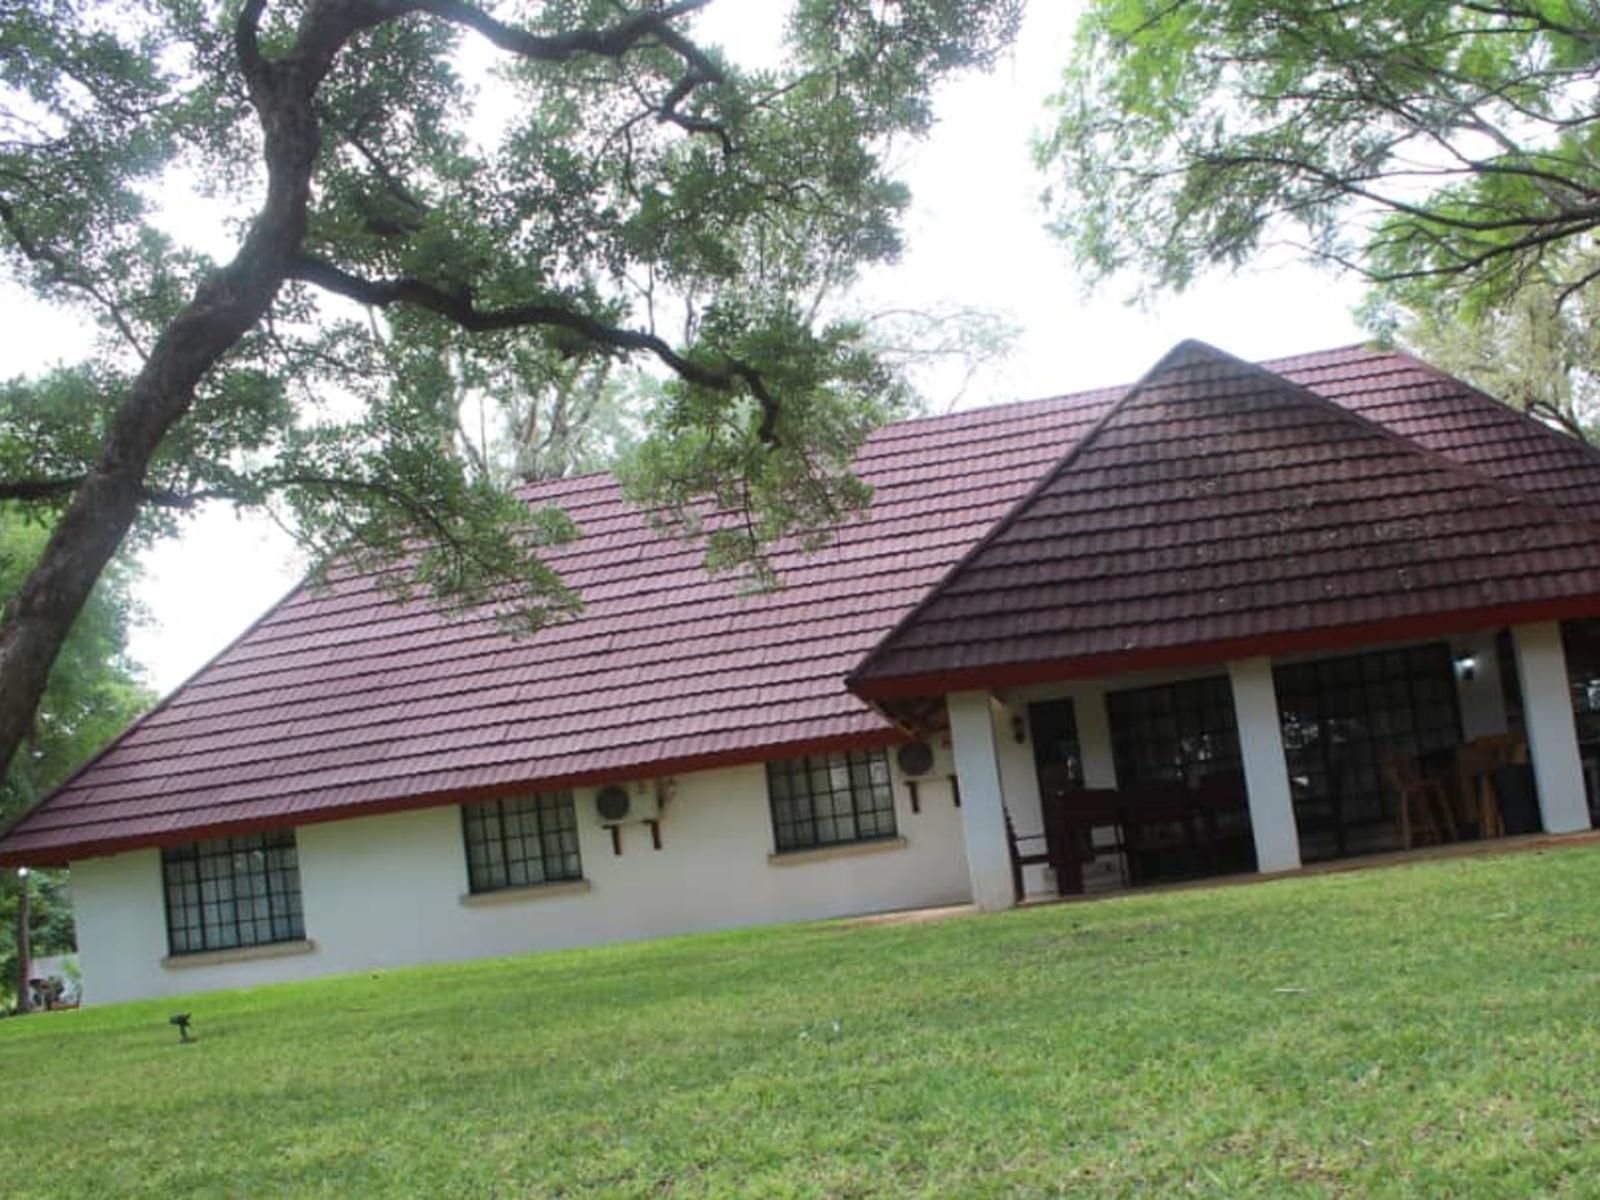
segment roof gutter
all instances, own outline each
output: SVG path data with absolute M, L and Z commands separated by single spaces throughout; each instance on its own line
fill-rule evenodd
M 943 671 L 849 679 L 850 690 L 868 702 L 931 698 L 959 691 L 984 690 L 1117 675 L 1160 668 L 1191 667 L 1254 658 L 1418 639 L 1524 623 L 1600 615 L 1600 594 L 1415 615 L 1364 623 L 1290 630 L 1235 639 L 1127 649 L 1110 653 L 1023 662 L 991 664 Z

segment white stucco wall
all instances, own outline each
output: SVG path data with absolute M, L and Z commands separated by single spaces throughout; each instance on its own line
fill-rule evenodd
M 992 706 L 993 735 L 1004 802 L 1020 839 L 1035 839 L 1043 834 L 1043 818 L 1031 732 L 1026 725 L 1027 705 L 997 703 Z M 1053 874 L 1047 866 L 1032 865 L 1024 869 L 1024 891 L 1026 895 L 1054 894 Z M 1020 717 L 1023 721 L 1024 740 L 1018 743 L 1015 734 L 1015 720 Z M 1023 843 L 1026 850 L 1042 849 L 1042 841 L 1028 840 Z
M 1478 737 L 1506 733 L 1508 726 L 1502 678 L 1494 631 L 1452 636 L 1450 640 L 1451 653 L 1457 665 L 1469 657 L 1473 663 L 1472 677 L 1468 680 L 1458 665 L 1454 672 L 1464 740 L 1470 741 Z
M 912 814 L 905 783 L 896 775 L 896 821 L 905 846 L 831 857 L 770 862 L 772 834 L 763 767 L 756 765 L 681 776 L 661 823 L 663 849 L 653 850 L 647 825 L 624 826 L 622 856 L 613 855 L 609 833 L 593 819 L 588 790 L 576 794 L 582 863 L 589 890 L 464 906 L 467 881 L 459 809 L 452 806 L 302 827 L 297 834 L 307 937 L 316 947 L 307 954 L 214 964 L 162 965 L 167 948 L 159 853 L 153 849 L 74 863 L 72 879 L 87 1003 L 100 1003 L 266 983 L 381 967 L 484 957 L 762 923 L 811 919 L 965 901 L 970 894 L 959 810 L 943 777 L 920 782 L 920 813 Z

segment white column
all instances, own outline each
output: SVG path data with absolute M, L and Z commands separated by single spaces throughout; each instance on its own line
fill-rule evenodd
M 1030 735 L 1018 743 L 1015 723 L 1019 718 L 1025 721 L 1026 704 L 1020 701 L 1000 701 L 990 705 L 1002 792 L 1016 831 L 1022 836 L 1042 834 L 1044 824 L 1033 745 Z M 1040 865 L 1024 867 L 1024 895 L 1055 891 L 1045 876 L 1050 868 Z M 1033 836 L 1026 843 L 1028 850 L 1043 849 L 1043 843 Z
M 1002 789 L 990 697 L 985 692 L 961 692 L 946 697 L 961 801 L 962 822 L 973 900 L 983 910 L 1001 910 L 1015 905 L 1008 840 L 1006 835 Z
M 1264 873 L 1292 870 L 1301 866 L 1298 835 L 1281 736 L 1281 729 L 1270 660 L 1264 657 L 1230 662 L 1228 666 L 1237 721 L 1250 814 L 1259 870 Z
M 1111 789 L 1117 786 L 1115 763 L 1104 688 L 1097 684 L 1076 687 L 1072 692 L 1085 787 L 1097 789 Z
M 1553 621 L 1512 627 L 1512 634 L 1523 701 L 1524 718 L 1544 829 L 1551 834 L 1588 830 L 1590 826 L 1567 671 L 1559 624 Z

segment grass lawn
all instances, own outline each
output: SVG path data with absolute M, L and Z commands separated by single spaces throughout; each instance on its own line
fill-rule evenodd
M 0 1022 L 0 1074 L 6 1094 L 2 1196 L 218 1195 L 621 1196 L 1600 1196 L 1600 849 L 1587 847 L 888 926 L 830 923 L 381 974 Z M 181 1047 L 166 1017 L 190 1009 L 199 1041 Z

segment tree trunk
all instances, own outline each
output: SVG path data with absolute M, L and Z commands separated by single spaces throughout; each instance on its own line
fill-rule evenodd
M 7 769 L 32 722 L 57 655 L 93 587 L 139 515 L 147 470 L 168 430 L 190 410 L 198 385 L 239 339 L 262 319 L 277 293 L 304 237 L 311 174 L 317 156 L 318 132 L 310 100 L 335 51 L 311 38 L 310 44 L 303 54 L 275 64 L 260 64 L 251 88 L 263 125 L 269 186 L 263 207 L 234 260 L 207 279 L 163 332 L 116 410 L 97 462 L 73 495 L 35 567 L 0 616 L 0 773 Z M 327 37 L 349 33 L 325 23 L 314 32 Z M 334 2 L 315 11 L 321 20 L 343 8 Z
M 283 280 L 287 255 L 267 253 L 264 225 L 260 224 L 232 264 L 207 282 L 155 345 L 152 354 L 118 408 L 96 465 L 74 494 L 34 568 L 0 617 L 0 770 L 7 768 L 33 719 L 57 654 L 93 587 L 135 521 L 142 503 L 146 470 L 167 432 L 191 407 L 196 388 L 208 371 L 263 315 Z

